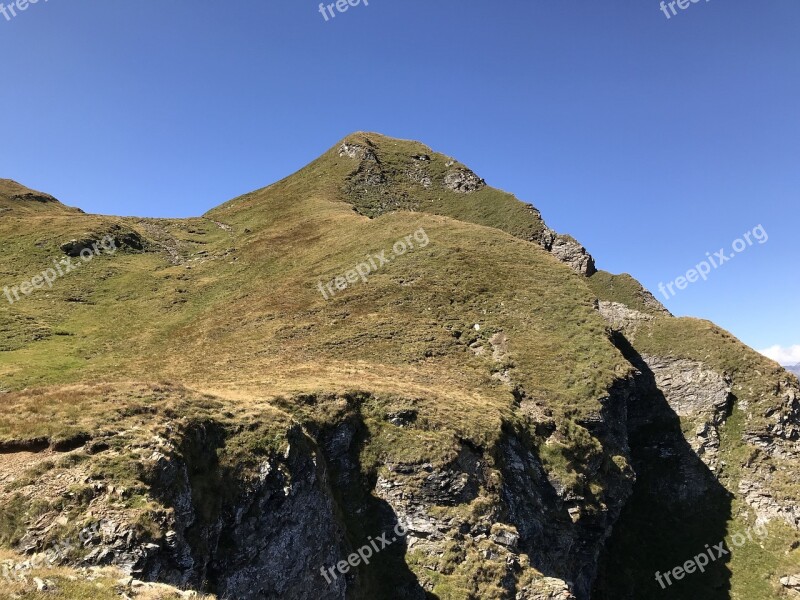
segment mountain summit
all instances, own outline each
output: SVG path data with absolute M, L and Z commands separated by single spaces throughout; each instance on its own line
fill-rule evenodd
M 174 593 L 167 586 L 240 599 L 371 598 L 562 600 L 667 598 L 778 598 L 800 587 L 797 466 L 800 461 L 800 385 L 797 378 L 708 321 L 674 317 L 632 277 L 603 272 L 579 241 L 548 229 L 538 209 L 488 185 L 480 174 L 422 144 L 361 132 L 348 136 L 302 170 L 268 187 L 238 197 L 195 219 L 117 218 L 34 208 L 64 206 L 5 179 L 0 186 L 0 284 L 31 291 L 0 309 L 0 547 L 19 572 L 38 577 L 64 598 Z M 116 252 L 98 253 L 46 286 L 33 278 L 68 257 L 67 248 L 88 248 L 103 239 L 114 241 Z M 672 570 L 725 539 L 731 551 L 711 559 L 700 574 Z M 23 555 L 46 550 L 62 568 L 32 569 Z M 13 576 L 0 584 L 21 595 L 27 584 Z

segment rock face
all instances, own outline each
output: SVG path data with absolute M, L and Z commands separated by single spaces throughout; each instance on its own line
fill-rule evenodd
M 668 565 L 684 562 L 683 536 L 702 532 L 701 539 L 724 539 L 730 508 L 730 495 L 716 478 L 706 462 L 716 466 L 718 442 L 713 426 L 725 416 L 727 386 L 723 379 L 695 364 L 649 358 L 649 363 L 634 354 L 627 354 L 637 370 L 633 394 L 629 396 L 626 425 L 631 452 L 631 465 L 636 475 L 636 484 L 632 494 L 614 525 L 614 531 L 604 549 L 591 597 L 598 600 L 638 600 L 651 590 L 654 598 L 659 588 L 653 588 L 652 574 Z M 675 407 L 706 425 L 704 433 L 696 429 L 691 443 L 686 442 Z M 636 555 L 636 576 L 629 580 L 618 574 L 632 571 L 629 557 Z M 652 539 L 674 551 L 652 551 L 648 543 Z M 715 573 L 724 574 L 724 565 L 712 565 Z M 722 598 L 712 585 L 708 595 L 714 598 Z M 645 542 L 633 531 L 647 531 Z M 705 592 L 707 583 L 703 580 L 698 587 Z M 699 457 L 696 448 L 704 453 L 704 461 Z M 626 354 L 632 349 L 620 344 Z
M 453 191 L 460 193 L 471 193 L 480 189 L 485 186 L 485 181 L 477 176 L 475 173 L 465 168 L 452 171 L 446 174 L 444 178 L 444 186 Z
M 136 580 L 155 581 L 181 588 L 202 590 L 242 600 L 363 597 L 375 577 L 354 569 L 349 574 L 324 572 L 358 549 L 347 544 L 348 534 L 360 541 L 402 528 L 405 535 L 372 558 L 391 574 L 392 598 L 425 600 L 435 580 L 410 573 L 405 557 L 414 555 L 431 574 L 458 575 L 480 598 L 587 600 L 605 540 L 631 492 L 634 472 L 609 468 L 609 455 L 627 456 L 626 411 L 633 390 L 631 380 L 613 388 L 600 411 L 583 422 L 584 428 L 603 441 L 608 453 L 599 453 L 579 479 L 602 481 L 606 491 L 594 499 L 579 491 L 581 483 L 563 481 L 542 463 L 525 427 L 511 426 L 495 447 L 480 448 L 455 438 L 459 451 L 442 463 L 386 463 L 372 477 L 359 465 L 366 430 L 376 428 L 358 409 L 333 427 L 295 426 L 286 431 L 283 451 L 254 459 L 246 471 L 222 466 L 226 446 L 235 445 L 241 433 L 211 418 L 189 425 L 169 421 L 164 429 L 171 435 L 117 440 L 114 434 L 72 449 L 70 453 L 94 452 L 90 460 L 78 463 L 58 485 L 92 481 L 93 464 L 111 464 L 122 458 L 119 448 L 137 448 L 141 476 L 158 507 L 151 515 L 159 533 L 155 536 L 137 527 L 138 514 L 125 502 L 134 491 L 124 486 L 91 485 L 91 510 L 76 501 L 64 505 L 78 522 L 92 523 L 73 537 L 80 542 L 61 549 L 51 546 L 52 532 L 67 522 L 56 512 L 47 513 L 20 541 L 21 551 L 49 551 L 54 561 L 87 566 L 117 566 Z M 400 431 L 413 426 L 417 417 L 412 410 L 386 414 L 387 425 Z M 55 492 L 39 485 L 17 489 L 46 498 Z M 547 429 L 555 444 L 560 433 Z
M 627 411 L 633 389 L 633 381 L 618 382 L 604 402 L 602 411 L 582 423 L 586 430 L 602 439 L 608 455 L 602 457 L 598 455 L 583 475 L 588 478 L 604 473 L 606 493 L 599 503 L 593 502 L 544 470 L 539 459 L 514 436 L 508 436 L 502 447 L 504 465 L 503 476 L 505 482 L 504 495 L 511 521 L 520 532 L 520 549 L 530 557 L 531 563 L 540 571 L 569 583 L 571 592 L 579 599 L 588 599 L 597 571 L 599 555 L 620 512 L 630 496 L 635 478 L 633 471 L 626 466 L 610 469 L 607 461 L 610 455 L 622 457 L 626 465 L 630 458 L 627 428 Z
M 538 241 L 541 246 L 550 252 L 559 260 L 569 265 L 573 270 L 582 275 L 586 276 L 590 276 L 596 272 L 596 269 L 593 257 L 588 253 L 586 249 L 570 236 L 558 234 L 552 230 L 545 228 Z
M 683 420 L 695 423 L 694 435 L 687 439 L 692 449 L 713 472 L 718 469 L 719 429 L 728 417 L 732 409 L 731 383 L 721 375 L 706 368 L 699 362 L 643 356 L 643 359 L 654 376 L 656 385 L 675 414 Z
M 794 477 L 800 460 L 800 388 L 795 380 L 788 378 L 779 384 L 773 392 L 778 402 L 765 409 L 757 406 L 743 406 L 749 416 L 760 414 L 767 419 L 759 426 L 750 425 L 746 427 L 743 436 L 750 446 L 757 449 L 765 460 L 753 460 L 739 482 L 738 492 L 752 509 L 760 522 L 765 523 L 776 520 L 785 522 L 795 529 L 800 529 L 800 506 L 785 490 Z M 776 486 L 776 478 L 780 478 L 780 483 Z
M 800 514 L 795 503 L 776 490 L 786 485 L 774 482 L 775 472 L 796 469 L 800 440 L 798 405 L 800 389 L 787 377 L 772 392 L 775 397 L 766 413 L 767 422 L 756 419 L 759 409 L 737 398 L 743 387 L 734 385 L 733 374 L 711 368 L 704 361 L 668 356 L 638 355 L 635 342 L 660 318 L 669 318 L 645 314 L 615 302 L 600 301 L 598 308 L 609 324 L 619 348 L 637 370 L 636 389 L 628 408 L 628 431 L 637 483 L 602 557 L 599 578 L 595 583 L 592 597 L 601 600 L 634 600 L 651 584 L 644 580 L 637 584 L 610 583 L 607 573 L 625 569 L 626 558 L 636 552 L 643 570 L 653 573 L 669 564 L 682 562 L 680 551 L 670 559 L 662 551 L 658 557 L 651 556 L 641 541 L 626 535 L 625 530 L 649 530 L 649 535 L 665 544 L 683 544 L 681 531 L 702 532 L 702 537 L 709 540 L 723 539 L 728 529 L 734 494 L 744 501 L 746 514 L 758 524 L 783 521 L 796 531 L 800 525 Z M 729 444 L 748 444 L 752 452 L 739 478 L 730 480 L 720 444 L 726 434 Z M 724 581 L 727 573 L 725 565 L 711 565 L 712 576 L 696 584 L 692 593 L 712 598 L 727 598 L 725 587 L 713 581 Z M 737 432 L 736 425 L 728 426 L 736 410 L 747 415 L 745 420 L 751 424 L 731 439 L 731 431 Z M 652 521 L 651 514 L 659 514 L 659 521 Z
M 157 581 L 183 588 L 212 590 L 222 598 L 256 599 L 273 598 L 305 598 L 344 599 L 348 584 L 342 576 L 327 582 L 320 571 L 347 556 L 342 545 L 343 531 L 337 519 L 321 454 L 298 428 L 287 432 L 288 445 L 283 455 L 263 458 L 252 476 L 215 472 L 213 457 L 227 435 L 217 423 L 209 422 L 185 432 L 181 442 L 158 438 L 146 441 L 139 449 L 150 456 L 141 463 L 153 495 L 164 508 L 156 515 L 161 537 L 154 539 L 137 527 L 135 512 L 120 508 L 116 498 L 127 498 L 128 490 L 94 484 L 92 510 L 80 518 L 90 520 L 90 524 L 62 545 L 49 545 L 52 530 L 67 523 L 56 512 L 43 515 L 38 527 L 30 529 L 18 544 L 24 552 L 47 552 L 47 563 L 73 563 L 78 552 L 80 565 L 114 565 L 138 580 Z M 76 483 L 81 480 L 80 470 L 76 470 Z M 37 494 L 48 493 L 40 487 Z
M 156 489 L 177 490 L 177 494 L 163 500 L 175 508 L 175 521 L 165 524 L 169 529 L 159 554 L 140 564 L 143 577 L 198 589 L 207 581 L 213 582 L 213 589 L 221 597 L 252 598 L 300 597 L 313 595 L 325 599 L 344 598 L 345 582 L 341 578 L 327 584 L 321 573 L 322 568 L 338 561 L 342 532 L 336 521 L 333 502 L 326 487 L 326 473 L 317 453 L 298 429 L 288 434 L 289 444 L 284 456 L 263 461 L 254 480 L 231 481 L 236 487 L 229 504 L 220 507 L 220 515 L 212 520 L 198 512 L 198 502 L 208 502 L 208 498 L 197 498 L 198 491 L 193 489 L 189 473 L 202 467 L 162 456 L 158 458 Z M 200 459 L 217 444 L 212 431 L 197 430 L 190 444 L 200 452 Z
M 376 161 L 376 156 L 372 150 L 362 145 L 344 142 L 339 148 L 338 153 L 339 156 L 357 160 L 365 160 Z

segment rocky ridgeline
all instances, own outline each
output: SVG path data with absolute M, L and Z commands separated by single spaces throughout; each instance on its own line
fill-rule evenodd
M 351 175 L 345 192 L 348 196 L 362 199 L 372 197 L 372 202 L 357 203 L 357 208 L 368 216 L 373 217 L 395 210 L 422 210 L 423 206 L 415 196 L 413 190 L 398 192 L 398 182 L 405 181 L 415 184 L 427 191 L 440 190 L 463 195 L 473 194 L 487 187 L 486 182 L 471 170 L 452 159 L 432 152 L 421 154 L 410 154 L 402 157 L 401 166 L 381 161 L 379 148 L 367 139 L 364 143 L 344 142 L 338 147 L 337 156 L 357 161 L 357 166 Z M 581 275 L 590 276 L 596 272 L 594 259 L 582 245 L 570 236 L 557 233 L 545 226 L 540 234 L 528 240 L 538 244 Z M 531 205 L 530 212 L 534 220 L 541 221 L 541 215 Z

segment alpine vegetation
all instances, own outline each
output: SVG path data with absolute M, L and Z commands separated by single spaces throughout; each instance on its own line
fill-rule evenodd
M 40 579 L 54 600 L 180 598 L 145 594 L 145 586 L 180 586 L 182 594 L 241 600 L 492 599 L 626 600 L 659 598 L 725 600 L 718 590 L 749 600 L 775 600 L 775 591 L 800 579 L 800 534 L 796 527 L 800 381 L 711 322 L 674 316 L 633 277 L 605 272 L 577 239 L 549 228 L 537 208 L 490 185 L 468 166 L 419 142 L 358 131 L 339 141 L 299 172 L 192 218 L 159 219 L 85 214 L 13 181 L 0 179 L 0 273 L 20 294 L 51 284 L 59 291 L 0 306 L 0 597 L 28 598 Z M 705 545 L 750 528 L 768 522 L 769 540 L 735 550 Z M 69 278 L 48 272 L 31 280 L 59 250 L 73 258 Z M 116 258 L 76 267 L 105 249 L 90 242 L 113 231 Z M 734 253 L 767 238 L 759 226 L 734 245 Z M 52 549 L 31 573 L 16 566 Z M 106 523 L 81 539 L 81 527 L 102 520 Z
M 12 287 L 7 286 L 2 289 L 10 305 L 21 299 L 20 295 L 29 296 L 33 291 L 42 289 L 46 286 L 51 290 L 56 280 L 74 271 L 83 264 L 89 262 L 103 250 L 108 254 L 113 255 L 117 250 L 115 238 L 107 234 L 102 240 L 93 242 L 92 244 L 79 250 L 78 255 L 82 261 L 73 263 L 71 255 L 59 260 L 53 260 L 53 266 L 46 269 L 29 280 Z
M 706 568 L 710 563 L 730 554 L 731 551 L 724 540 L 712 546 L 706 543 L 704 551 L 671 570 L 664 573 L 656 571 L 655 578 L 662 590 L 673 584 L 671 577 L 678 581 L 683 579 L 685 575 L 697 572 L 704 573 Z M 742 547 L 747 541 L 754 542 L 752 532 L 755 531 L 758 537 L 762 540 L 768 536 L 768 529 L 762 524 L 757 524 L 753 529 L 748 528 L 746 534 L 736 533 L 732 536 L 733 545 L 737 548 Z
M 358 264 L 352 268 L 333 278 L 325 284 L 320 281 L 317 286 L 323 297 L 327 300 L 339 291 L 344 291 L 348 286 L 356 283 L 360 280 L 366 282 L 369 275 L 391 262 L 395 258 L 415 249 L 415 240 L 420 248 L 425 248 L 430 242 L 429 238 L 423 227 L 411 234 L 406 236 L 393 244 L 391 254 L 387 257 L 387 249 L 376 254 L 366 254 L 367 260 Z

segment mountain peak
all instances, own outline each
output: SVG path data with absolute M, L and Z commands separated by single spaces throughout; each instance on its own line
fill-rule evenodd
M 336 158 L 350 163 L 351 170 L 343 187 L 345 199 L 361 214 L 373 218 L 385 213 L 400 210 L 432 213 L 499 229 L 516 237 L 538 244 L 582 275 L 591 276 L 596 270 L 593 258 L 580 243 L 570 236 L 558 234 L 546 226 L 539 211 L 531 205 L 521 201 L 511 194 L 487 185 L 486 181 L 467 166 L 453 158 L 437 152 L 419 142 L 392 138 L 375 133 L 357 132 L 345 138 L 333 149 Z
M 511 194 L 493 187 L 466 165 L 451 157 L 435 151 L 421 142 L 389 137 L 379 133 L 358 131 L 347 136 L 304 168 L 275 184 L 232 200 L 211 211 L 205 215 L 221 221 L 238 222 L 249 228 L 267 227 L 277 215 L 291 213 L 306 223 L 310 215 L 317 216 L 345 203 L 358 214 L 372 219 L 398 212 L 426 213 L 500 230 L 519 239 L 539 245 L 581 275 L 590 276 L 596 272 L 593 258 L 583 246 L 572 237 L 559 234 L 547 227 L 538 209 Z M 336 218 L 352 214 L 348 211 Z

